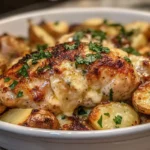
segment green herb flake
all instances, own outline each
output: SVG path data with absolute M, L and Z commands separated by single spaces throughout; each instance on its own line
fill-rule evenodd
M 38 73 L 44 72 L 51 69 L 51 66 L 48 65 L 43 67 L 38 67 L 37 70 Z
M 127 47 L 129 48 L 123 48 L 124 51 L 130 54 L 137 55 L 135 56 L 140 56 L 140 53 L 133 48 L 131 47 Z
M 114 93 L 112 87 L 109 92 L 109 100 L 112 101 L 113 101 L 113 95 Z
M 12 89 L 16 88 L 15 87 L 18 83 L 15 79 L 13 82 L 9 87 Z
M 38 51 L 42 50 L 42 51 L 48 48 L 48 45 L 47 44 L 39 45 L 38 43 L 37 48 Z
M 106 19 L 104 19 L 103 24 L 108 25 L 108 20 Z
M 64 46 L 66 50 L 74 50 L 78 48 L 79 44 L 79 42 L 75 42 L 74 44 L 69 44 L 65 43 Z
M 27 71 L 29 68 L 28 64 L 24 64 L 20 70 L 19 69 L 18 74 L 24 77 L 28 77 L 28 71 Z
M 122 116 L 119 115 L 115 116 L 116 117 L 112 120 L 114 121 L 116 125 L 121 124 L 122 120 Z
M 100 40 L 101 43 L 105 38 L 106 40 L 106 33 L 102 31 L 98 30 L 91 30 L 92 39 L 93 38 L 94 38 L 98 40 Z
M 38 60 L 34 59 L 33 58 L 32 63 L 33 65 L 38 63 Z
M 101 116 L 100 119 L 96 122 L 101 126 L 99 127 L 103 128 L 102 123 L 103 118 L 101 114 Z
M 106 47 L 104 47 L 96 43 L 94 43 L 90 42 L 89 45 L 89 49 L 98 53 L 98 52 L 102 53 L 100 52 L 109 53 L 110 51 L 110 49 Z
M 116 27 L 124 28 L 122 24 L 118 23 L 112 23 L 110 24 L 109 25 L 109 26 Z
M 84 32 L 83 31 L 79 31 L 75 33 L 73 37 L 73 40 L 76 41 L 80 41 L 84 36 Z
M 108 113 L 104 113 L 104 115 L 110 117 L 110 114 Z
M 76 59 L 76 66 L 79 64 L 84 64 L 88 65 L 94 62 L 98 59 L 102 57 L 101 56 L 100 54 L 88 54 L 88 56 L 87 54 L 85 58 L 83 58 L 80 56 L 79 55 Z
M 55 21 L 54 24 L 54 25 L 58 26 L 56 25 L 59 25 L 59 21 Z
M 4 82 L 9 82 L 11 79 L 9 77 L 5 77 L 7 78 L 4 78 Z
M 131 64 L 132 63 L 130 59 L 128 57 L 124 57 L 124 60 L 129 63 Z
M 45 54 L 45 58 L 51 58 L 52 56 L 52 54 L 48 51 L 46 51 Z
M 52 56 L 52 55 L 49 51 L 45 51 L 43 50 L 47 49 L 48 45 L 46 44 L 44 45 L 37 45 L 37 47 L 38 51 L 32 54 L 31 59 L 32 57 L 32 63 L 33 65 L 38 63 L 38 60 L 45 58 L 51 58 Z
M 17 98 L 19 98 L 23 96 L 23 92 L 21 91 L 20 90 L 17 94 Z
M 78 107 L 78 115 L 86 115 L 87 114 L 86 110 L 82 107 Z
M 61 117 L 62 120 L 66 119 L 66 117 L 67 116 L 63 115 Z

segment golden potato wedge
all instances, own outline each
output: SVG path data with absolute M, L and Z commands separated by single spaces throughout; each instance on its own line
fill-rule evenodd
M 150 115 L 150 83 L 149 81 L 139 86 L 137 90 L 135 91 L 133 95 L 132 102 L 134 106 L 137 110 L 138 111 L 144 114 Z
M 28 109 L 14 108 L 16 109 L 11 109 L 4 113 L 0 118 L 0 120 L 6 122 L 14 124 L 19 125 L 30 127 L 36 128 L 53 129 L 59 129 L 59 123 L 56 117 L 50 112 L 46 110 L 38 110 Z
M 133 30 L 137 30 L 141 33 L 144 33 L 146 36 L 149 32 L 150 34 L 150 23 L 146 22 L 137 21 L 137 22 L 130 23 L 125 26 L 126 30 L 129 31 Z
M 0 74 L 4 74 L 3 73 L 7 67 L 7 66 L 9 63 L 9 57 L 5 56 L 1 54 L 0 55 Z
M 62 43 L 74 41 L 73 40 L 74 33 L 68 33 L 70 34 L 66 34 L 62 36 L 58 39 L 58 43 L 62 44 L 60 43 Z
M 67 22 L 63 21 L 57 21 L 55 22 L 43 22 L 41 25 L 41 27 L 51 35 L 55 37 L 56 38 L 58 38 L 63 35 L 67 33 L 68 33 L 69 29 L 69 26 Z
M 54 40 L 53 36 L 49 35 L 43 28 L 39 26 L 34 24 L 30 21 L 29 22 L 29 37 L 30 43 L 31 45 L 42 44 L 48 44 L 50 46 L 54 46 L 55 44 L 55 38 Z
M 103 24 L 104 20 L 100 18 L 91 18 L 86 20 L 81 24 L 90 28 L 96 27 L 94 28 L 98 27 Z
M 118 102 L 109 102 L 111 103 L 101 104 L 99 105 L 94 108 L 91 112 L 89 116 L 89 121 L 92 127 L 97 130 L 103 130 L 108 129 L 119 128 L 131 126 L 139 124 L 139 117 L 135 110 L 132 107 L 127 104 Z
M 23 109 L 18 108 L 14 109 L 11 109 L 4 113 L 0 118 L 0 120 L 6 122 L 14 124 L 19 125 L 23 124 L 28 118 L 30 115 L 32 111 L 32 109 Z
M 142 47 L 143 47 L 148 44 L 148 40 L 144 34 L 140 34 L 133 36 L 131 39 L 131 46 L 136 49 L 138 49 Z

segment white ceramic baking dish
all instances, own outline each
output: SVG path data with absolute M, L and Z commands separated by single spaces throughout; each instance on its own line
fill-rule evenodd
M 150 150 L 150 124 L 139 125 L 137 126 L 119 129 L 100 131 L 56 131 L 37 129 L 29 128 L 8 124 L 9 123 L 0 122 L 0 146 L 1 146 L 10 150 L 136 150 Z M 0 20 L 0 34 L 6 32 L 17 35 L 22 35 L 27 36 L 27 19 L 32 18 L 36 23 L 44 19 L 46 20 L 50 20 L 54 21 L 59 20 L 65 20 L 71 23 L 75 23 L 80 22 L 88 18 L 95 17 L 100 17 L 114 20 L 120 22 L 124 23 L 136 21 L 138 20 L 150 22 L 150 13 L 129 10 L 125 9 L 99 8 L 71 8 L 67 9 L 58 9 L 52 10 L 52 9 L 33 12 L 10 17 Z

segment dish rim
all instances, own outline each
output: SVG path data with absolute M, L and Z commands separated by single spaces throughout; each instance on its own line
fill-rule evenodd
M 69 131 L 53 130 L 39 129 L 35 128 L 25 127 L 4 122 L 0 121 L 0 130 L 9 132 L 17 134 L 30 136 L 47 138 L 62 139 L 94 139 L 113 138 L 117 136 L 133 135 L 138 133 L 139 134 L 144 133 L 142 132 L 150 131 L 150 125 L 149 123 L 135 126 L 131 127 L 116 129 L 109 130 L 95 131 Z M 0 25 L 3 24 L 21 19 L 23 19 L 40 16 L 47 14 L 67 13 L 67 12 L 71 13 L 76 12 L 76 13 L 87 12 L 106 12 L 119 13 L 117 12 L 124 14 L 129 14 L 134 15 L 134 14 L 138 15 L 142 15 L 150 18 L 150 13 L 145 11 L 134 10 L 122 8 L 103 7 L 103 8 L 98 7 L 80 8 L 75 7 L 71 8 L 72 7 L 68 8 L 59 8 L 42 10 L 38 10 L 30 12 L 23 13 L 16 15 L 11 16 L 0 19 Z
M 150 17 L 150 12 L 146 11 L 142 11 L 134 9 L 125 8 L 121 8 L 105 7 L 90 7 L 86 8 L 74 7 L 71 7 L 67 8 L 56 8 L 48 9 L 42 10 L 44 9 L 38 10 L 27 12 L 22 13 L 15 15 L 13 15 L 0 19 L 0 25 L 8 22 L 13 21 L 20 19 L 30 18 L 32 17 L 41 16 L 47 14 L 54 14 L 67 13 L 67 12 L 71 13 L 75 12 L 76 13 L 87 12 L 91 11 L 89 12 L 107 12 L 105 11 L 109 12 L 116 13 L 120 12 L 118 13 L 123 13 L 127 14 L 128 13 L 132 14 L 141 15 L 145 16 Z

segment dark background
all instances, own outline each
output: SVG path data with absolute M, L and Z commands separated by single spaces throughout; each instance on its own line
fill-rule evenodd
M 30 11 L 40 9 L 56 7 L 120 7 L 127 8 L 138 9 L 143 10 L 150 11 L 150 0 L 0 0 L 0 15 L 4 14 L 9 12 L 10 15 L 15 12 L 15 13 L 19 12 L 18 13 L 26 11 Z

